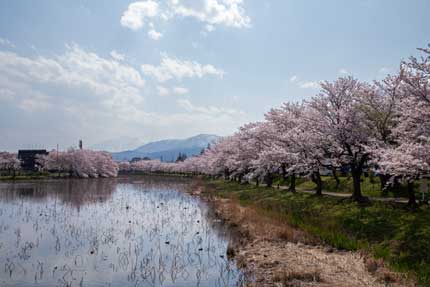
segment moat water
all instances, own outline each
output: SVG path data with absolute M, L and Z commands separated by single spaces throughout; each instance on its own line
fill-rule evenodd
M 139 286 L 198 286 L 205 287 L 242 286 L 243 275 L 233 262 L 227 258 L 226 252 L 231 236 L 220 220 L 215 217 L 210 206 L 185 192 L 192 187 L 190 181 L 183 179 L 152 177 L 130 177 L 114 179 L 79 179 L 0 182 L 0 287 L 16 286 L 25 287 L 43 286 L 104 286 L 108 287 Z

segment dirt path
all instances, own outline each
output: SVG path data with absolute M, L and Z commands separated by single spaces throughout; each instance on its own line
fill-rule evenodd
M 217 217 L 222 219 L 237 235 L 237 239 L 230 248 L 230 256 L 234 257 L 239 266 L 243 268 L 253 279 L 247 286 L 356 286 L 411 286 L 401 276 L 390 271 L 384 267 L 382 262 L 378 262 L 358 252 L 349 252 L 339 251 L 329 247 L 320 245 L 318 240 L 299 230 L 292 228 L 285 222 L 275 218 L 264 215 L 254 207 L 243 207 L 237 202 L 227 199 L 221 199 L 211 192 L 206 190 L 204 186 L 196 185 L 194 191 L 215 207 Z
M 384 197 L 370 197 L 368 198 L 372 201 L 393 202 L 398 203 L 404 203 L 404 204 L 408 203 L 408 199 L 404 198 Z M 323 190 L 322 195 L 323 195 L 342 198 L 348 198 L 353 194 L 349 193 L 331 192 L 324 191 Z M 297 190 L 297 192 L 302 193 L 315 194 L 315 191 L 309 190 Z M 289 188 L 286 186 L 279 186 L 279 189 L 286 190 Z M 278 187 L 274 187 L 272 188 L 276 188 Z

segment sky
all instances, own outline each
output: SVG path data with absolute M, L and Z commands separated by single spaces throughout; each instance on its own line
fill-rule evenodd
M 79 138 L 88 146 L 109 140 L 130 140 L 135 138 L 143 142 L 169 138 L 184 138 L 202 133 L 229 135 L 246 122 L 262 120 L 266 111 L 285 102 L 306 100 L 319 92 L 318 83 L 322 80 L 332 81 L 341 76 L 351 75 L 363 81 L 381 80 L 386 75 L 397 71 L 401 59 L 420 54 L 415 49 L 430 44 L 430 0 L 363 0 L 359 1 L 333 0 L 152 0 L 137 1 L 123 0 L 46 0 L 34 1 L 0 1 L 0 150 L 15 151 L 20 148 L 54 148 L 58 144 L 61 149 L 77 145 Z

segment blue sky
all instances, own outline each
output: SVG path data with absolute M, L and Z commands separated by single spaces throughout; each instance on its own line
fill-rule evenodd
M 382 0 L 343 1 L 339 0 L 311 1 L 214 0 L 76 1 L 45 0 L 37 1 L 0 1 L 0 150 L 34 147 L 52 148 L 58 144 L 63 148 L 75 145 L 81 137 L 87 145 L 118 138 L 137 138 L 146 142 L 159 139 L 188 137 L 200 133 L 231 134 L 243 123 L 262 119 L 267 110 L 286 101 L 299 101 L 318 93 L 318 80 L 330 80 L 348 74 L 367 81 L 383 78 L 385 74 L 396 72 L 400 60 L 417 54 L 416 48 L 426 46 L 430 41 L 429 0 L 402 1 Z

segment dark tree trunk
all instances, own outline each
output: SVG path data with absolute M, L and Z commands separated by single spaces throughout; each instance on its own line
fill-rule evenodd
M 290 177 L 290 185 L 288 190 L 291 192 L 296 192 L 296 178 L 295 174 L 292 174 Z
M 389 187 L 387 184 L 389 178 L 390 177 L 384 174 L 379 174 L 380 184 L 381 192 L 383 196 L 387 196 L 388 195 Z
M 418 207 L 417 206 L 417 204 L 414 189 L 413 181 L 408 181 L 407 185 L 408 195 L 409 200 L 408 201 L 408 206 L 414 208 Z
M 227 180 L 228 180 L 230 173 L 229 175 L 229 171 L 226 167 L 226 169 L 224 169 L 224 179 Z
M 283 178 L 286 179 L 287 175 L 286 168 L 286 164 L 282 163 L 284 164 L 281 164 L 281 170 Z
M 267 187 L 272 187 L 273 179 L 272 175 L 271 173 L 267 173 L 264 178 L 265 184 L 266 182 Z
M 332 174 L 336 182 L 336 190 L 338 190 L 340 186 L 340 181 L 338 175 L 337 177 L 337 172 L 335 167 L 333 167 L 332 170 Z
M 322 194 L 323 185 L 321 177 L 319 171 L 317 171 L 312 173 L 312 181 L 317 185 L 316 190 L 316 195 L 321 196 Z
M 351 173 L 353 180 L 353 189 L 352 200 L 360 202 L 367 201 L 367 198 L 362 195 L 361 188 L 361 182 L 362 168 L 357 167 L 353 167 L 352 169 L 351 167 Z
M 242 181 L 243 176 L 241 173 L 238 177 L 238 182 L 241 183 Z
M 256 182 L 256 187 L 259 187 L 259 179 L 257 177 Z

